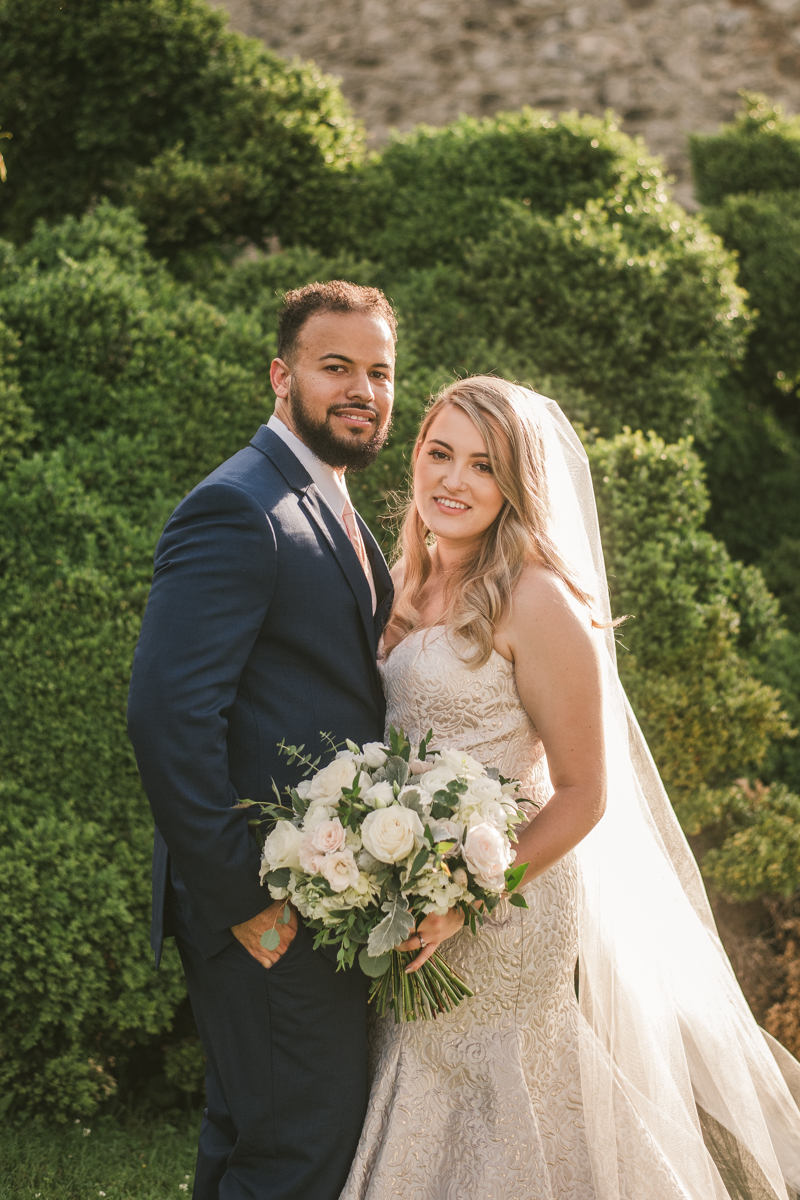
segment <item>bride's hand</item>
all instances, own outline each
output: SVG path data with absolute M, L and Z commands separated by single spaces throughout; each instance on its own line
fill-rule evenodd
M 418 955 L 406 968 L 406 973 L 411 973 L 419 969 L 425 961 L 433 955 L 440 943 L 450 938 L 460 929 L 464 922 L 464 913 L 459 909 L 452 908 L 443 916 L 429 913 L 422 921 L 415 932 L 410 935 L 408 939 L 399 945 L 396 949 L 409 952 L 419 949 L 424 944 Z

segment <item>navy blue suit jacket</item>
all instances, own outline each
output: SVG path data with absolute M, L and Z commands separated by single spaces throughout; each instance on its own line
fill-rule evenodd
M 391 605 L 391 580 L 381 552 L 363 521 L 360 526 L 372 567 L 378 602 L 373 616 L 369 586 L 349 538 L 293 452 L 264 425 L 248 446 L 220 466 L 183 500 L 168 522 L 156 550 L 154 579 L 135 656 L 129 698 L 129 732 L 155 823 L 152 944 L 158 963 L 164 935 L 165 898 L 171 875 L 179 879 L 181 913 L 200 952 L 209 958 L 232 940 L 231 927 L 253 917 L 271 902 L 258 880 L 259 853 L 247 827 L 247 811 L 232 808 L 238 799 L 264 800 L 302 775 L 276 749 L 281 740 L 304 746 L 313 756 L 326 752 L 320 734 L 357 741 L 382 740 L 385 704 L 376 663 L 377 640 Z

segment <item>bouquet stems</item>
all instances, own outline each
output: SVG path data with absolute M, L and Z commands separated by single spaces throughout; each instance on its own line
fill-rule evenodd
M 437 951 L 416 971 L 406 975 L 405 967 L 416 957 L 416 952 L 392 951 L 390 964 L 385 973 L 373 982 L 368 999 L 375 1003 L 380 1016 L 385 1016 L 390 1004 L 398 1024 L 419 1019 L 435 1019 L 439 1013 L 452 1012 L 465 997 L 475 994 Z

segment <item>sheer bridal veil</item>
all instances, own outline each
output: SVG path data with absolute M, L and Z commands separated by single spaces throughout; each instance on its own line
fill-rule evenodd
M 620 1200 L 627 1145 L 647 1146 L 654 1166 L 641 1200 L 793 1200 L 800 1187 L 800 1064 L 757 1026 L 722 948 L 697 866 L 676 819 L 617 673 L 613 629 L 603 631 L 608 804 L 605 816 L 576 850 L 579 874 L 579 953 L 580 1065 L 586 1129 L 598 1200 Z M 599 621 L 612 619 L 588 457 L 570 424 L 554 400 L 520 389 L 535 412 L 543 434 L 554 541 L 596 601 Z

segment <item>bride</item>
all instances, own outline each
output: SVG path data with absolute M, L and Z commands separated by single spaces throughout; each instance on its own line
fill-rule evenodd
M 388 722 L 419 740 L 426 732 L 521 781 L 533 816 L 520 835 L 516 861 L 526 864 L 523 911 L 503 901 L 474 937 L 455 914 L 426 916 L 404 947 L 420 951 L 409 969 L 416 969 L 439 945 L 476 994 L 438 1021 L 396 1025 L 392 1016 L 373 1020 L 373 1083 L 364 1130 L 341 1200 L 788 1200 L 800 1189 L 800 1066 L 756 1026 L 721 947 L 699 875 L 616 675 L 613 632 L 588 463 L 577 437 L 554 402 L 499 379 L 473 376 L 442 391 L 422 423 L 414 454 L 413 494 L 402 529 L 402 556 L 395 570 L 397 597 L 384 639 Z

